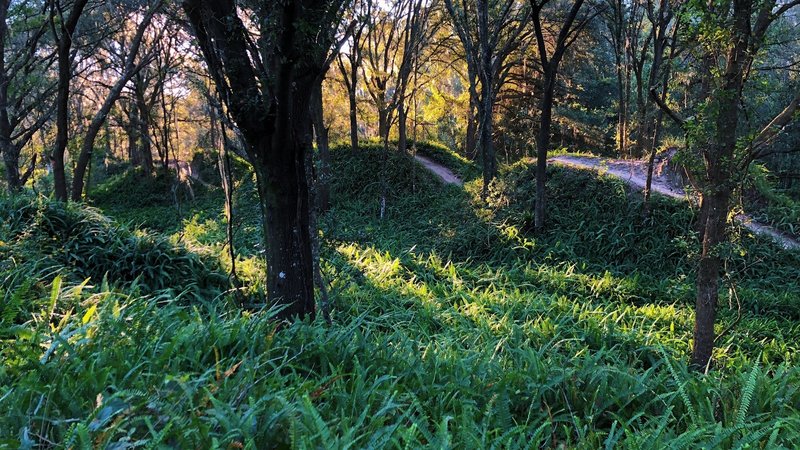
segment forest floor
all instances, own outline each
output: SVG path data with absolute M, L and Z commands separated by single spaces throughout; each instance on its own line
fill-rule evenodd
M 581 156 L 564 155 L 550 158 L 549 162 L 571 167 L 594 170 L 604 174 L 612 175 L 621 179 L 630 185 L 639 189 L 645 189 L 647 174 L 647 165 L 645 161 L 639 160 L 620 160 Z M 787 249 L 800 249 L 800 242 L 793 238 L 768 225 L 754 220 L 750 215 L 742 213 L 734 216 L 734 220 L 756 234 L 767 236 L 771 238 Z M 676 185 L 668 175 L 666 170 L 657 167 L 653 174 L 652 185 L 652 190 L 666 196 L 691 202 L 692 198 L 681 186 Z
M 543 234 L 532 233 L 530 200 L 536 181 L 531 160 L 504 167 L 488 201 L 480 201 L 482 182 L 477 167 L 438 150 L 424 155 L 446 165 L 463 181 L 463 188 L 441 183 L 436 172 L 419 169 L 407 155 L 367 144 L 355 152 L 348 147 L 331 148 L 331 212 L 320 216 L 320 260 L 333 304 L 331 325 L 320 318 L 277 327 L 274 309 L 242 309 L 229 284 L 230 259 L 223 191 L 208 174 L 209 187 L 197 185 L 192 199 L 183 189 L 166 196 L 177 180 L 165 172 L 150 178 L 135 170 L 111 177 L 92 191 L 92 208 L 31 197 L 0 198 L 0 448 L 94 448 L 143 446 L 177 448 L 617 448 L 621 449 L 704 448 L 793 448 L 800 439 L 800 281 L 796 276 L 800 252 L 782 251 L 767 239 L 731 226 L 739 237 L 726 250 L 726 289 L 721 289 L 715 369 L 703 375 L 687 368 L 694 322 L 695 212 L 677 199 L 654 195 L 651 216 L 641 217 L 642 199 L 621 179 L 552 164 L 548 169 L 549 227 Z M 257 187 L 249 165 L 233 157 L 236 269 L 247 301 L 262 302 L 266 270 Z M 394 188 L 386 194 L 381 183 L 385 178 Z M 378 215 L 385 194 L 385 217 Z

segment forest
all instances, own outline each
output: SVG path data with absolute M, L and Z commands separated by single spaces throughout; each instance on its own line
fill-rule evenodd
M 793 449 L 800 443 L 800 0 L 2 0 L 0 12 L 0 449 L 343 449 L 347 448 L 516 449 Z

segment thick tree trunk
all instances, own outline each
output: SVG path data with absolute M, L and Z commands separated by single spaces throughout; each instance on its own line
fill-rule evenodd
M 183 5 L 216 85 L 247 143 L 247 154 L 256 174 L 260 201 L 264 219 L 264 239 L 267 250 L 267 271 L 266 284 L 268 301 L 283 308 L 278 315 L 279 319 L 308 318 L 313 319 L 315 314 L 313 256 L 310 223 L 311 208 L 307 172 L 308 153 L 312 151 L 313 133 L 310 98 L 325 74 L 325 61 L 332 37 L 319 34 L 332 27 L 326 15 L 317 14 L 319 5 L 299 0 L 271 6 L 274 13 L 263 27 L 266 32 L 275 32 L 275 55 L 263 64 L 270 69 L 269 77 L 252 64 L 249 55 L 248 31 L 237 14 L 236 4 L 232 1 L 186 0 Z M 266 96 L 259 82 L 267 78 L 270 95 Z
M 20 173 L 19 162 L 20 150 L 7 138 L 0 136 L 0 153 L 2 153 L 5 167 L 8 191 L 12 193 L 19 192 L 22 188 L 22 181 Z
M 154 170 L 154 163 L 151 140 L 150 139 L 150 117 L 148 105 L 144 97 L 144 93 L 137 92 L 135 97 L 136 107 L 139 113 L 137 117 L 136 127 L 138 128 L 137 133 L 139 140 L 138 151 L 145 174 L 152 174 Z M 162 163 L 165 161 L 162 157 Z
M 715 335 L 714 329 L 719 292 L 719 282 L 721 266 L 721 260 L 716 251 L 717 245 L 723 242 L 725 237 L 725 226 L 728 210 L 730 193 L 727 189 L 703 197 L 701 204 L 701 216 L 704 217 L 702 250 L 696 284 L 697 293 L 696 302 L 696 315 L 694 331 L 694 345 L 692 350 L 691 365 L 697 369 L 704 370 L 710 363 L 714 347 Z
M 536 194 L 534 224 L 535 231 L 540 234 L 544 229 L 546 217 L 546 176 L 547 158 L 550 141 L 550 137 L 552 118 L 552 112 L 555 84 L 555 75 L 554 71 L 546 71 L 544 76 L 542 98 L 540 102 L 540 127 L 536 136 L 537 154 L 536 177 Z
M 309 188 L 306 175 L 306 163 L 305 152 L 311 152 L 311 118 L 309 114 L 309 103 L 307 99 L 293 99 L 294 106 L 287 115 L 292 122 L 279 120 L 274 135 L 264 135 L 257 148 L 258 154 L 273 156 L 267 160 L 256 161 L 264 219 L 265 243 L 267 247 L 267 289 L 270 302 L 285 306 L 279 316 L 283 318 L 302 317 L 314 318 L 315 307 L 314 302 L 313 264 L 309 223 L 310 203 Z

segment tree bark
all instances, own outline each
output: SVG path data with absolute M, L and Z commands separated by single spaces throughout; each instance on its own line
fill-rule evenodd
M 388 122 L 389 118 L 389 113 L 384 105 L 379 105 L 378 108 L 379 123 L 378 130 L 378 136 L 381 142 L 388 142 L 389 136 L 389 126 Z
M 150 108 L 144 97 L 144 93 L 136 89 L 135 98 L 136 108 L 138 112 L 136 119 L 135 127 L 137 128 L 136 133 L 139 139 L 138 147 L 138 153 L 140 157 L 141 165 L 143 167 L 145 174 L 149 175 L 153 173 L 154 169 L 154 163 L 150 133 Z
M 534 12 L 533 21 L 539 59 L 543 72 L 542 98 L 540 105 L 540 126 L 537 137 L 536 200 L 534 208 L 534 228 L 536 233 L 543 233 L 546 219 L 546 177 L 547 155 L 549 148 L 554 94 L 559 65 L 567 49 L 574 40 L 576 33 L 580 33 L 587 23 L 589 19 L 574 24 L 585 0 L 575 0 L 561 25 L 551 56 L 548 57 L 547 44 L 543 31 L 543 20 L 541 16 L 542 8 L 548 1 L 538 2 L 531 0 L 531 6 Z
M 479 114 L 479 145 L 483 168 L 483 178 L 482 197 L 485 201 L 488 195 L 488 190 L 492 181 L 496 176 L 496 156 L 493 139 L 493 110 L 492 92 L 481 92 L 481 104 Z M 483 88 L 489 91 L 492 89 Z
M 473 92 L 475 88 L 471 86 L 470 91 L 469 103 L 467 115 L 467 124 L 465 142 L 465 154 L 470 160 L 475 160 L 477 156 L 476 148 L 477 146 L 477 122 L 476 117 L 477 111 L 477 101 Z
M 725 240 L 725 224 L 727 216 L 730 194 L 729 190 L 724 189 L 716 193 L 703 196 L 701 203 L 701 216 L 705 219 L 702 225 L 703 231 L 702 251 L 698 271 L 696 285 L 697 292 L 696 301 L 696 314 L 694 330 L 694 342 L 691 359 L 691 365 L 697 369 L 704 370 L 708 367 L 713 352 L 715 336 L 714 329 L 719 292 L 719 277 L 722 264 L 720 258 L 714 249 Z
M 0 152 L 2 152 L 5 168 L 8 190 L 12 193 L 19 192 L 22 188 L 22 184 L 19 165 L 19 160 L 20 152 L 19 148 L 10 141 L 10 139 L 5 136 L 0 135 Z
M 356 91 L 354 89 L 348 92 L 349 108 L 350 136 L 350 141 L 352 150 L 355 151 L 358 149 L 358 128 L 357 105 Z
M 13 143 L 11 137 L 11 126 L 9 118 L 8 109 L 9 98 L 8 97 L 10 80 L 8 80 L 5 61 L 6 41 L 8 37 L 7 14 L 10 2 L 4 1 L 0 5 L 0 152 L 3 156 L 7 180 L 8 190 L 13 193 L 19 191 L 21 187 L 19 165 L 19 150 Z
M 404 154 L 407 153 L 407 111 L 405 105 L 402 100 L 398 105 L 398 151 Z
M 72 183 L 71 199 L 76 202 L 81 201 L 84 185 L 84 179 L 88 164 L 90 163 L 96 139 L 104 124 L 111 109 L 121 93 L 124 84 L 118 84 L 112 91 L 106 99 L 101 108 L 92 120 L 85 133 L 83 141 L 73 174 Z
M 717 246 L 725 240 L 725 228 L 733 180 L 732 173 L 735 166 L 734 162 L 739 114 L 738 104 L 741 98 L 746 70 L 755 55 L 750 48 L 752 4 L 746 1 L 734 1 L 733 16 L 733 27 L 725 70 L 721 77 L 721 86 L 710 95 L 715 114 L 708 123 L 712 128 L 713 141 L 705 143 L 707 149 L 704 153 L 706 184 L 703 188 L 700 213 L 702 232 L 702 249 L 697 278 L 696 314 L 691 362 L 693 369 L 702 370 L 710 367 L 715 338 L 714 325 L 719 294 L 718 290 L 721 267 L 721 260 L 717 252 Z M 758 45 L 764 34 L 758 35 L 754 39 Z M 714 74 L 710 72 L 705 75 L 710 77 Z

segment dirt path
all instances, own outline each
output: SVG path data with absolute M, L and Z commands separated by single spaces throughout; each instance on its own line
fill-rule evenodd
M 635 160 L 617 160 L 565 155 L 550 158 L 548 162 L 570 167 L 594 170 L 602 174 L 606 173 L 622 179 L 636 188 L 643 189 L 646 183 L 646 165 L 643 161 Z M 770 237 L 784 248 L 796 250 L 800 248 L 800 242 L 785 234 L 765 224 L 757 222 L 751 217 L 745 214 L 740 214 L 734 217 L 735 221 L 756 234 Z M 652 184 L 652 191 L 674 198 L 689 201 L 689 197 L 683 189 L 670 183 L 666 176 L 654 173 Z
M 463 185 L 462 180 L 449 169 L 446 167 L 428 158 L 419 155 L 415 155 L 414 158 L 427 169 L 434 173 L 436 175 L 445 183 L 459 186 Z

